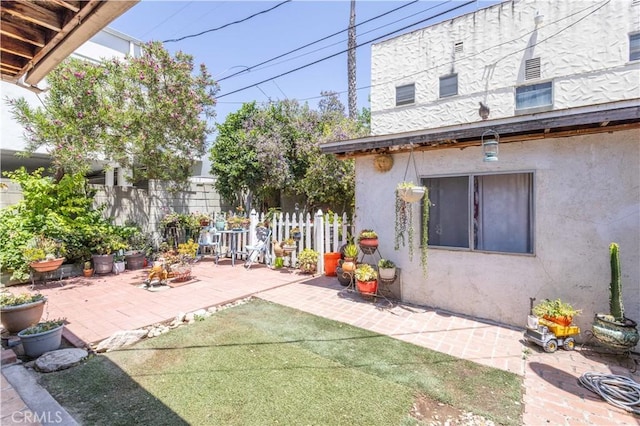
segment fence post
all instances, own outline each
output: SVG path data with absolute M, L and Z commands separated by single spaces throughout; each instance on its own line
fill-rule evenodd
M 318 210 L 315 216 L 314 225 L 314 229 L 316 234 L 314 239 L 315 249 L 319 254 L 318 265 L 318 272 L 323 274 L 324 268 L 324 258 L 325 248 L 324 229 L 323 220 L 324 216 L 322 210 Z

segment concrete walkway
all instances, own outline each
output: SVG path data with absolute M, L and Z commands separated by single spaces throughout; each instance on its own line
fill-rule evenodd
M 67 317 L 67 328 L 83 341 L 95 344 L 118 330 L 133 329 L 172 319 L 180 312 L 190 312 L 253 295 L 273 302 L 391 336 L 401 340 L 524 376 L 523 425 L 640 425 L 640 418 L 606 403 L 598 396 L 578 385 L 578 378 L 587 371 L 625 375 L 639 382 L 640 375 L 629 370 L 634 365 L 630 359 L 601 354 L 589 349 L 568 352 L 560 350 L 553 354 L 544 353 L 539 347 L 526 345 L 522 338 L 522 330 L 424 307 L 389 303 L 380 298 L 375 302 L 346 291 L 333 277 L 299 275 L 293 270 L 271 270 L 261 265 L 255 265 L 248 271 L 239 264 L 232 268 L 229 260 L 222 260 L 218 266 L 206 259 L 194 266 L 195 280 L 164 291 L 150 292 L 139 287 L 146 274 L 141 271 L 128 271 L 120 275 L 74 279 L 37 285 L 36 289 L 49 297 L 45 314 L 48 318 Z M 5 380 L 5 367 L 2 371 L 2 424 L 19 424 L 9 422 L 11 414 L 35 408 L 24 404 L 17 394 L 28 394 L 19 385 L 15 388 Z M 25 288 L 10 287 L 11 291 L 20 292 L 29 290 Z

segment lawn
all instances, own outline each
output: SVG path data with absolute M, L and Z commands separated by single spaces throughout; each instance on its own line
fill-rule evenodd
M 522 382 L 517 375 L 459 359 L 351 326 L 260 300 L 220 311 L 211 317 L 125 349 L 93 357 L 81 366 L 41 376 L 41 383 L 80 423 L 96 425 L 162 424 L 225 425 L 303 424 L 324 425 L 386 425 L 417 424 L 410 414 L 415 400 L 433 399 L 454 407 L 485 416 L 500 424 L 521 424 Z

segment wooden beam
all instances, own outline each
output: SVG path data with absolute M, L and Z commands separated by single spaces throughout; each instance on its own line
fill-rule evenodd
M 44 32 L 40 31 L 28 24 L 24 24 L 19 26 L 8 20 L 3 20 L 0 29 L 0 34 L 20 41 L 25 42 L 40 48 L 44 47 L 46 42 Z
M 24 43 L 21 43 L 14 39 L 9 38 L 3 35 L 0 38 L 0 50 L 4 52 L 30 60 L 34 57 L 35 53 L 35 47 Z
M 78 2 L 73 2 L 62 0 L 47 0 L 51 3 L 53 3 L 61 6 L 76 13 L 80 10 L 80 6 Z
M 4 1 L 2 4 L 3 8 L 2 11 L 10 14 L 23 20 L 52 30 L 57 32 L 62 30 L 62 20 L 60 16 L 53 11 L 30 2 L 22 0 L 15 0 L 13 1 Z
M 22 71 L 29 72 L 24 81 L 31 85 L 37 85 L 56 66 L 75 51 L 79 47 L 105 27 L 116 18 L 136 4 L 140 0 L 105 1 L 97 0 L 88 0 L 75 18 L 70 21 L 58 35 L 46 47 L 36 54 L 33 69 Z
M 2 56 L 2 66 L 6 67 L 10 69 L 20 70 L 24 67 L 26 60 L 22 58 L 20 58 L 10 54 L 5 54 L 3 55 Z
M 634 122 L 610 126 L 606 128 L 600 127 L 583 128 L 553 132 L 543 132 L 534 134 L 500 137 L 500 144 L 548 139 L 562 138 L 593 134 L 606 133 L 636 129 L 640 129 L 640 122 Z M 348 159 L 372 155 L 385 152 L 390 153 L 406 153 L 413 149 L 414 152 L 421 151 L 429 151 L 447 149 L 463 149 L 474 146 L 481 146 L 481 141 L 479 137 L 477 140 L 461 142 L 454 145 L 447 144 L 411 147 L 410 146 L 396 147 L 368 152 L 353 152 L 336 154 L 336 158 L 343 160 Z

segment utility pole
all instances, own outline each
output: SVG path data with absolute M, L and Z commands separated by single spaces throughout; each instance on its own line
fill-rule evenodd
M 355 16 L 355 8 L 356 0 L 351 0 L 350 17 L 349 21 L 348 38 L 348 110 L 349 118 L 356 119 L 357 115 L 357 104 L 356 81 L 356 39 Z

